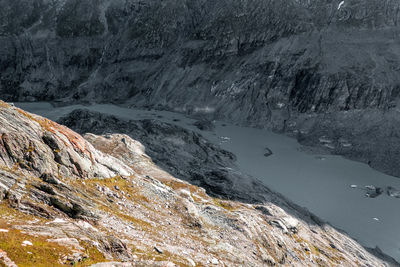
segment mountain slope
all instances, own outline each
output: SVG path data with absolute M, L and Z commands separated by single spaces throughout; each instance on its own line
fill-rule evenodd
M 0 89 L 3 99 L 14 101 L 56 100 L 63 102 L 110 102 L 172 110 L 227 120 L 237 123 L 269 128 L 291 134 L 312 130 L 306 144 L 319 145 L 316 135 L 326 130 L 320 123 L 327 116 L 339 114 L 348 124 L 369 125 L 371 117 L 379 119 L 368 130 L 374 133 L 361 137 L 372 138 L 381 126 L 379 120 L 391 121 L 384 127 L 384 132 L 399 131 L 398 125 L 385 112 L 398 116 L 399 110 L 400 82 L 399 68 L 400 56 L 399 34 L 400 4 L 394 0 L 328 0 L 305 1 L 293 0 L 248 0 L 242 1 L 178 0 L 156 1 L 126 0 L 91 0 L 87 1 L 69 0 L 48 1 L 44 0 L 1 0 L 0 30 Z M 391 147 L 386 138 L 357 143 L 358 139 L 354 138 L 355 145 L 344 151 L 337 149 L 328 151 L 360 160 L 388 174 L 400 176 L 398 157 L 384 157 L 379 147 Z M 327 132 L 340 130 L 341 123 L 333 120 Z M 304 126 L 304 120 L 313 127 Z M 366 116 L 358 117 L 360 111 Z M 400 143 L 396 136 L 394 144 Z M 353 136 L 342 136 L 347 140 Z
M 123 261 L 133 266 L 140 265 L 231 265 L 260 266 L 280 264 L 291 265 L 376 266 L 384 266 L 384 264 L 351 239 L 327 225 L 319 226 L 303 210 L 294 210 L 294 206 L 284 199 L 280 199 L 283 209 L 270 202 L 259 204 L 248 204 L 210 197 L 200 188 L 179 180 L 157 167 L 145 153 L 142 145 L 128 136 L 119 134 L 102 136 L 87 134 L 85 139 L 65 127 L 1 102 L 0 113 L 2 142 L 0 146 L 1 167 L 0 172 L 1 201 L 0 206 L 0 263 L 7 266 L 55 266 L 67 263 L 85 266 L 98 262 Z M 54 149 L 55 143 L 60 149 Z

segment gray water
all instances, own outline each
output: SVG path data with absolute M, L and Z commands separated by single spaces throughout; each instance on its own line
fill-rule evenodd
M 390 186 L 400 189 L 400 179 L 380 173 L 372 169 L 368 165 L 348 160 L 338 156 L 326 156 L 312 155 L 301 150 L 301 146 L 294 139 L 265 130 L 235 126 L 227 123 L 217 122 L 215 132 L 201 132 L 207 138 L 211 141 L 234 153 L 237 157 L 237 163 L 241 171 L 259 179 L 268 187 L 282 194 L 298 204 L 307 208 L 312 212 L 332 225 L 345 231 L 364 246 L 371 247 L 379 246 L 384 252 L 400 261 L 400 199 L 390 197 L 385 194 L 373 199 L 365 197 L 362 188 L 367 185 L 372 185 L 383 188 Z M 98 104 L 89 106 L 76 105 L 54 108 L 50 103 L 16 103 L 17 106 L 50 119 L 55 120 L 77 108 L 84 108 L 117 116 L 124 119 L 135 119 L 154 118 L 179 125 L 199 132 L 193 125 L 194 120 L 187 118 L 181 114 L 163 111 L 153 111 L 123 108 L 113 105 L 102 105 Z M 264 156 L 266 146 L 273 151 L 273 155 L 269 157 Z M 355 190 L 350 185 L 359 185 Z M 172 121 L 177 118 L 181 121 Z

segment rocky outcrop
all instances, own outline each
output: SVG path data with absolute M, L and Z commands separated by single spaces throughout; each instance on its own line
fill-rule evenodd
M 287 121 L 286 132 L 297 139 L 300 143 L 305 145 L 319 148 L 321 152 L 331 154 L 342 155 L 351 159 L 363 162 L 380 171 L 395 176 L 400 177 L 400 130 L 399 111 L 395 110 L 383 112 L 375 110 L 359 110 L 355 111 L 344 111 L 331 114 L 310 114 L 298 116 Z
M 26 172 L 32 173 L 39 177 L 46 173 L 55 176 L 90 178 L 96 177 L 101 178 L 111 177 L 119 174 L 127 176 L 132 174 L 132 170 L 121 162 L 94 149 L 92 145 L 76 133 L 65 127 L 46 119 L 26 112 L 20 109 L 12 107 L 3 103 L 0 112 L 0 164 L 10 169 L 18 168 Z
M 104 266 L 135 266 L 142 265 L 165 266 L 227 265 L 262 266 L 286 265 L 385 266 L 384 262 L 369 253 L 357 243 L 328 225 L 317 224 L 304 211 L 282 198 L 273 202 L 267 201 L 257 204 L 250 204 L 211 197 L 201 188 L 175 178 L 154 164 L 142 144 L 123 134 L 97 136 L 91 133 L 85 136 L 86 140 L 68 128 L 8 105 L 1 103 L 0 116 L 3 135 L 13 136 L 12 142 L 8 140 L 0 144 L 0 185 L 1 189 L 0 210 L 0 264 L 34 266 L 38 263 L 56 266 L 64 264 Z M 58 172 L 58 165 L 54 163 L 57 157 L 51 147 L 55 143 L 70 157 L 62 156 L 61 164 L 66 171 Z M 32 151 L 25 151 L 27 135 L 36 148 Z M 74 157 L 75 169 L 66 159 Z M 31 157 L 19 157 L 22 152 L 31 153 Z M 16 157 L 21 163 L 9 167 Z M 91 154 L 93 161 L 85 161 Z M 116 261 L 116 263 L 101 263 L 107 261 Z
M 233 169 L 234 165 L 235 157 L 232 153 L 221 149 L 211 143 L 203 137 L 195 132 L 184 129 L 184 128 L 155 120 L 132 120 L 128 121 L 122 120 L 114 116 L 86 110 L 76 110 L 59 120 L 60 123 L 82 134 L 89 132 L 99 135 L 106 134 L 110 132 L 126 134 L 142 143 L 146 148 L 146 152 L 156 164 L 177 177 L 204 188 L 210 194 L 231 199 L 232 198 L 250 201 L 260 201 L 264 199 L 257 190 L 257 186 L 247 182 L 253 179 L 243 179 L 244 175 Z M 90 134 L 87 138 L 92 141 Z

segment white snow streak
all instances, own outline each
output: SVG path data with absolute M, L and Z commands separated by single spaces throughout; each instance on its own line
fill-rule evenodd
M 337 9 L 339 10 L 343 5 L 345 2 L 346 1 L 341 1 L 339 4 Z

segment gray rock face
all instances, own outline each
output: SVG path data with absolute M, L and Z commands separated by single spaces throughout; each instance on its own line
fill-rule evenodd
M 382 109 L 396 106 L 400 92 L 400 84 L 398 72 L 399 46 L 394 40 L 398 30 L 400 4 L 396 1 L 381 1 L 349 0 L 342 3 L 338 1 L 271 1 L 249 0 L 240 2 L 229 0 L 217 1 L 141 1 L 137 0 L 125 1 L 96 0 L 86 1 L 18 1 L 1 1 L 3 21 L 0 25 L 0 43 L 2 47 L 0 58 L 1 82 L 0 92 L 9 100 L 69 99 L 74 100 L 131 102 L 137 105 L 151 105 L 191 112 L 215 112 L 220 116 L 242 122 L 265 126 L 277 115 L 286 116 L 288 106 L 296 112 L 348 110 L 370 107 Z
M 125 103 L 143 107 L 149 106 L 195 114 L 206 114 L 210 117 L 282 131 L 290 127 L 289 121 L 297 122 L 298 115 L 311 114 L 335 114 L 340 111 L 367 110 L 366 114 L 386 118 L 382 112 L 399 110 L 400 80 L 400 47 L 396 41 L 399 32 L 400 2 L 393 0 L 383 1 L 375 0 L 331 0 L 327 1 L 283 0 L 276 1 L 248 0 L 239 2 L 234 0 L 211 1 L 207 0 L 157 1 L 128 0 L 52 1 L 5 0 L 0 2 L 1 17 L 0 26 L 0 90 L 3 99 L 14 101 L 55 100 L 66 102 L 85 101 Z M 337 152 L 351 158 L 360 159 L 391 174 L 398 175 L 398 170 L 394 171 L 383 163 L 376 163 L 381 154 L 366 157 L 364 152 L 353 150 L 350 155 L 346 152 Z M 341 127 L 334 124 L 330 128 Z
M 54 177 L 62 176 L 88 178 L 107 178 L 115 176 L 118 174 L 129 175 L 133 172 L 129 166 L 114 158 L 106 155 L 98 151 L 88 142 L 75 132 L 65 127 L 46 119 L 0 102 L 0 165 L 12 170 L 20 169 L 26 173 L 33 173 L 38 177 L 43 177 L 42 179 L 53 183 L 57 183 Z
M 396 110 L 383 112 L 369 109 L 365 110 L 344 111 L 331 114 L 326 114 L 302 115 L 288 120 L 287 133 L 297 138 L 300 143 L 311 146 L 316 146 L 322 148 L 328 153 L 343 155 L 351 159 L 360 161 L 368 164 L 374 168 L 385 173 L 400 177 L 400 113 Z
M 113 116 L 86 110 L 75 110 L 58 121 L 60 123 L 82 134 L 88 132 L 98 135 L 113 133 L 125 134 L 138 141 L 146 147 L 146 152 L 156 164 L 175 176 L 206 189 L 207 193 L 216 196 L 232 199 L 254 202 L 264 201 L 263 192 L 270 192 L 267 188 L 251 178 L 247 177 L 236 170 L 235 162 L 236 158 L 233 154 L 220 148 L 209 142 L 202 136 L 196 133 L 177 126 L 155 120 L 133 120 L 127 121 L 119 119 Z M 90 135 L 85 135 L 86 139 L 95 144 L 96 143 Z

